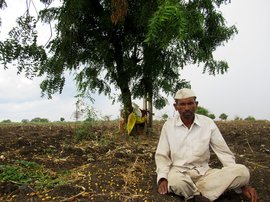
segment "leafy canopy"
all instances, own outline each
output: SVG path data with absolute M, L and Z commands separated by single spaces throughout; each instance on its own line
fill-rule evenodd
M 15 61 L 18 68 L 18 73 L 25 72 L 27 77 L 40 76 L 46 76 L 41 84 L 42 94 L 50 96 L 57 92 L 61 92 L 65 83 L 65 71 L 74 72 L 78 88 L 83 94 L 89 91 L 103 93 L 115 99 L 119 98 L 112 93 L 120 89 L 120 100 L 128 110 L 132 111 L 131 98 L 139 98 L 147 96 L 154 101 L 155 107 L 160 108 L 166 105 L 168 95 L 175 92 L 180 87 L 190 84 L 181 78 L 181 70 L 188 64 L 204 64 L 204 71 L 210 74 L 223 73 L 227 71 L 229 65 L 224 61 L 216 61 L 212 54 L 218 46 L 229 40 L 237 31 L 234 26 L 227 27 L 221 13 L 217 10 L 220 5 L 227 2 L 223 0 L 194 0 L 190 1 L 162 0 L 107 0 L 103 1 L 97 0 L 82 0 L 78 1 L 66 0 L 58 7 L 47 7 L 39 12 L 37 17 L 31 16 L 28 11 L 16 21 L 18 25 L 11 30 L 8 39 L 0 43 L 0 59 L 7 69 L 9 64 Z M 36 26 L 39 20 L 55 25 L 56 37 L 50 40 L 48 44 L 40 45 L 37 41 L 38 34 Z M 44 0 L 42 2 L 48 4 L 52 1 Z M 165 95 L 161 94 L 162 90 Z

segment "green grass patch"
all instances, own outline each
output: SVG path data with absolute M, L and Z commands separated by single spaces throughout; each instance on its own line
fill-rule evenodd
M 67 181 L 69 174 L 66 170 L 66 172 L 57 173 L 45 168 L 41 165 L 34 162 L 30 162 L 21 160 L 20 161 L 16 160 L 13 164 L 5 165 L 0 165 L 0 180 L 3 181 L 10 181 L 15 182 L 19 184 L 28 184 L 37 189 L 43 189 L 50 188 L 68 183 Z

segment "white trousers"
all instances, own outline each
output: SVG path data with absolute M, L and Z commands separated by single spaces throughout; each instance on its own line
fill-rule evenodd
M 169 192 L 182 196 L 183 196 L 187 199 L 192 196 L 201 194 L 209 199 L 213 201 L 219 197 L 223 193 L 227 190 L 236 189 L 240 188 L 248 184 L 250 176 L 248 168 L 243 165 L 239 164 L 235 164 L 235 165 L 224 167 L 221 169 L 210 169 L 203 175 L 199 174 L 197 170 L 193 169 L 181 173 L 177 167 L 172 167 L 168 175 L 168 188 Z

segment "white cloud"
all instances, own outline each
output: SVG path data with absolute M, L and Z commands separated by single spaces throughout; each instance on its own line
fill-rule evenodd
M 15 69 L 11 69 L 7 70 L 0 69 L 1 78 L 0 79 L 0 95 L 3 95 L 2 96 L 0 100 L 2 101 L 17 100 L 17 101 L 21 100 L 21 101 L 30 99 L 39 95 L 40 95 L 40 90 L 37 88 L 39 84 L 40 80 L 36 79 L 32 80 L 30 80 L 25 77 L 21 75 L 17 75 Z
M 1 118 L 4 119 L 9 119 L 13 121 L 21 121 L 22 119 L 26 119 L 30 120 L 37 117 L 42 118 L 47 118 L 51 121 L 59 121 L 61 117 L 64 117 L 66 121 L 70 120 L 74 120 L 72 116 L 72 114 L 75 110 L 75 104 L 73 99 L 72 98 L 68 99 L 62 99 L 58 96 L 52 100 L 40 99 L 34 100 L 30 100 L 26 102 L 16 102 L 0 103 L 0 108 L 1 114 L 5 114 L 5 117 Z

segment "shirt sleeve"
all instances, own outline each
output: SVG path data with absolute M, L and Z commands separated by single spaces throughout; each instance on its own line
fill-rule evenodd
M 166 127 L 166 123 L 165 123 L 162 129 L 158 145 L 156 150 L 155 157 L 156 164 L 157 168 L 156 170 L 157 174 L 157 183 L 162 178 L 163 178 L 167 179 L 171 164 L 172 164 L 172 162 L 170 158 L 170 149 L 167 134 Z
M 216 124 L 214 123 L 212 123 L 211 131 L 212 129 L 211 140 L 210 145 L 213 150 L 222 164 L 223 166 L 227 166 L 234 165 L 235 163 L 235 157 L 234 155 L 229 148 Z

